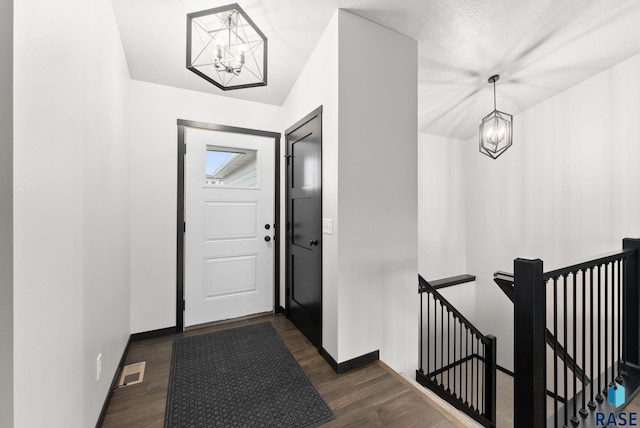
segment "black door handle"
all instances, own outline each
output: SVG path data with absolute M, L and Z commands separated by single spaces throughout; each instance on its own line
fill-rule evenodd
M 265 236 L 264 239 L 267 243 L 268 242 L 271 240 L 271 237 L 269 236 Z
M 316 240 L 310 240 L 309 243 L 310 246 L 317 246 L 319 242 L 318 242 L 317 238 Z

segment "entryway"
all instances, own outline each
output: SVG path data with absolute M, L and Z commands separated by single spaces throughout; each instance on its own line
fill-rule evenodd
M 311 344 L 282 314 L 277 314 L 216 324 L 188 332 L 146 340 L 132 342 L 124 363 L 129 364 L 144 359 L 155 367 L 145 375 L 144 383 L 114 390 L 102 428 L 122 427 L 139 428 L 163 425 L 172 354 L 172 344 L 175 337 L 188 337 L 255 323 L 271 322 L 285 344 L 301 366 L 312 383 L 338 417 L 324 426 L 333 427 L 354 425 L 369 426 L 413 426 L 450 427 L 454 416 L 446 409 L 436 404 L 403 378 L 378 360 L 360 369 L 341 374 L 335 373 Z
M 178 280 L 177 331 L 193 326 L 265 312 L 273 312 L 278 306 L 278 260 L 279 246 L 277 220 L 279 216 L 278 190 L 279 172 L 278 161 L 280 134 L 246 129 L 184 121 L 179 121 L 178 204 Z

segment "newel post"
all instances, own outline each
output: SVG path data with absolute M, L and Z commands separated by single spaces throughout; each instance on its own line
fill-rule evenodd
M 497 385 L 496 381 L 497 359 L 497 340 L 495 336 L 491 335 L 487 335 L 486 338 L 488 342 L 485 344 L 484 381 L 484 396 L 486 396 L 484 413 L 487 419 L 495 425 L 497 421 Z
M 640 346 L 639 348 L 640 321 L 638 308 L 640 305 L 640 239 L 625 238 L 623 241 L 623 249 L 628 250 L 636 250 L 634 254 L 625 260 L 624 285 L 624 318 L 623 322 L 624 334 L 624 351 L 625 360 L 634 364 L 640 364 Z
M 546 318 L 546 287 L 543 278 L 543 262 L 539 260 L 515 259 L 514 264 L 514 417 L 514 426 L 521 428 L 538 428 L 546 425 L 546 344 L 545 340 Z

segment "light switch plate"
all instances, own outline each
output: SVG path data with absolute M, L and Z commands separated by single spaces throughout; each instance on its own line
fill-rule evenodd
M 332 235 L 333 233 L 333 223 L 332 219 L 328 219 L 326 218 L 324 219 L 323 220 L 323 233 L 325 234 Z

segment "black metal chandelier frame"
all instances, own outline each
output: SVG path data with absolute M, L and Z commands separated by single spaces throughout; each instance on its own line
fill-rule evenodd
M 479 151 L 493 159 L 497 159 L 502 154 L 512 145 L 513 118 L 512 115 L 497 110 L 496 103 L 496 87 L 495 83 L 500 79 L 500 75 L 493 75 L 488 79 L 488 83 L 493 84 L 493 90 L 494 110 L 483 118 L 479 128 Z M 500 135 L 499 129 L 503 129 L 504 135 Z M 489 127 L 486 131 L 484 127 Z

